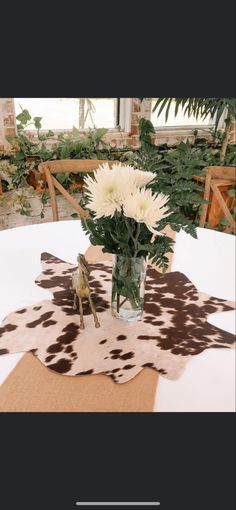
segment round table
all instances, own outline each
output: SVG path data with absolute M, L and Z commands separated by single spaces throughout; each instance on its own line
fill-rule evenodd
M 71 220 L 19 227 L 0 232 L 0 322 L 10 312 L 45 299 L 51 299 L 51 292 L 34 285 L 34 279 L 41 271 L 40 256 L 42 252 L 49 252 L 68 262 L 75 263 L 78 252 L 84 253 L 90 245 L 88 237 L 81 228 L 80 220 Z M 235 369 L 234 358 L 235 354 L 233 349 L 210 349 L 205 351 L 200 355 L 192 357 L 183 374 L 177 381 L 170 381 L 160 376 L 156 394 L 155 411 L 234 411 L 234 403 L 235 399 L 234 390 Z M 177 234 L 172 270 L 179 270 L 186 274 L 200 291 L 205 292 L 220 298 L 234 300 L 234 274 L 235 238 L 228 234 L 224 234 L 210 230 L 197 228 L 198 240 L 194 239 L 183 232 Z M 0 383 L 1 385 L 24 354 L 4 354 L 0 358 Z M 211 315 L 210 322 L 232 333 L 235 331 L 234 321 L 235 315 L 233 311 Z

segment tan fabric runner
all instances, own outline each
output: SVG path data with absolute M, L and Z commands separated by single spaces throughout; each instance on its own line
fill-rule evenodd
M 25 354 L 21 360 L 0 388 L 0 412 L 126 412 L 152 412 L 153 408 L 158 378 L 157 372 L 148 368 L 141 371 L 134 379 L 123 385 L 118 385 L 104 375 L 92 375 L 76 377 L 64 377 L 52 372 L 44 366 L 31 354 Z M 110 254 L 103 254 L 100 248 L 92 246 L 86 252 L 87 261 L 106 260 L 111 259 Z
M 157 379 L 157 373 L 147 368 L 142 371 L 131 381 L 123 385 L 118 385 L 105 375 L 91 375 L 76 377 L 64 377 L 49 370 L 36 359 L 32 354 L 28 352 L 20 361 L 0 388 L 0 412 L 146 412 L 153 411 L 154 402 Z

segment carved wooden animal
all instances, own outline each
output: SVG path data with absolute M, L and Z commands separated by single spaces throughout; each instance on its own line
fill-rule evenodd
M 72 285 L 74 292 L 74 296 L 73 309 L 76 310 L 77 308 L 77 297 L 79 301 L 80 321 L 80 328 L 84 330 L 83 306 L 82 299 L 87 298 L 89 302 L 90 307 L 94 317 L 95 327 L 100 327 L 100 323 L 99 323 L 94 304 L 92 298 L 88 280 L 89 270 L 88 264 L 83 254 L 79 254 L 77 258 L 78 266 L 76 270 L 72 272 Z

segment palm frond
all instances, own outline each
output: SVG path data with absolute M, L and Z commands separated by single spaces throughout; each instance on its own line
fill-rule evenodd
M 158 98 L 156 102 L 152 111 L 155 112 L 158 108 L 157 115 L 159 117 L 163 110 L 165 110 L 165 119 L 167 123 L 169 115 L 171 105 L 175 103 L 175 108 L 174 112 L 175 118 L 180 110 L 182 110 L 184 115 L 186 115 L 189 117 L 193 115 L 196 119 L 202 118 L 203 120 L 209 115 L 213 118 L 215 118 L 215 130 L 217 130 L 219 123 L 220 119 L 225 111 L 226 113 L 226 117 L 231 117 L 232 119 L 236 119 L 236 98 Z

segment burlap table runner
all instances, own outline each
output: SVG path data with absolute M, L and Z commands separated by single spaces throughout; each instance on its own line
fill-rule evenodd
M 29 353 L 24 355 L 18 364 L 0 388 L 0 412 L 149 412 L 153 411 L 157 379 L 157 373 L 147 368 L 126 384 L 122 385 L 115 384 L 112 380 L 104 375 L 88 375 L 76 377 L 64 377 L 47 369 L 33 354 Z

